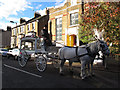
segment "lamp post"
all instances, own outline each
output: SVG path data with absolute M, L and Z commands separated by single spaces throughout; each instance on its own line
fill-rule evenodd
M 14 23 L 16 23 L 16 27 L 17 26 L 17 22 L 11 21 L 9 22 Z
M 14 39 L 13 38 L 14 42 L 13 40 L 14 43 L 13 46 L 10 46 L 15 48 L 16 44 L 16 35 Z M 16 23 L 16 27 L 17 26 L 17 22 L 11 21 L 9 22 L 14 23 Z M 12 38 L 11 39 L 12 41 Z M 12 44 L 11 43 L 11 45 L 12 45 Z

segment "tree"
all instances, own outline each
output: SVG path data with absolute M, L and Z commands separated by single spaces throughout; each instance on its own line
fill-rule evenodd
M 118 2 L 88 2 L 90 3 L 86 3 L 84 6 L 85 10 L 84 8 L 84 14 L 81 14 L 82 19 L 80 20 L 79 35 L 80 40 L 82 40 L 84 42 L 89 42 L 95 40 L 93 39 L 94 35 L 94 30 L 92 29 L 98 29 L 96 30 L 100 31 L 104 29 L 105 33 L 104 35 L 105 41 L 110 42 L 114 43 L 113 44 L 113 47 L 111 48 L 111 52 L 116 53 L 120 53 L 119 50 L 120 52 L 120 32 L 119 28 L 120 18 L 119 11 L 120 13 L 120 3 Z

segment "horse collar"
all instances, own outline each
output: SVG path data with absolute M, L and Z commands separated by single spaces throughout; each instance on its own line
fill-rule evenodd
M 88 53 L 89 56 L 93 57 L 97 56 L 93 54 L 92 53 L 89 47 L 86 48 L 86 49 Z

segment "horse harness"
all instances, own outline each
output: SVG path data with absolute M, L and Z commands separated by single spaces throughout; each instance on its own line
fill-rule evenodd
M 82 54 L 83 55 L 78 55 L 77 51 L 78 53 L 78 47 L 76 47 L 76 56 L 79 61 L 80 61 L 80 58 L 78 58 L 86 55 L 89 55 L 88 49 L 89 51 L 88 47 L 86 48 L 88 53 Z
M 80 47 L 76 46 L 78 47 L 74 47 L 76 50 L 75 49 L 76 56 L 74 57 L 73 58 L 77 58 L 80 62 L 80 57 L 87 55 L 92 56 L 90 57 L 94 57 L 96 55 L 92 55 L 89 47 L 86 45 L 86 47 L 82 47 L 82 48 L 86 48 L 87 52 L 87 53 L 80 55 L 78 55 L 78 48 Z M 74 48 L 73 47 L 67 46 L 64 47 Z M 72 59 L 72 58 L 71 58 L 71 59 Z
M 92 56 L 90 57 L 95 57 L 96 55 L 91 54 L 90 48 L 88 46 L 84 47 L 85 49 L 86 47 L 87 53 L 80 55 L 78 55 L 77 51 L 78 53 L 78 47 L 76 47 L 76 51 L 74 52 L 76 52 L 76 56 L 79 61 L 80 59 L 80 57 L 87 55 Z M 98 56 L 98 53 L 97 54 Z

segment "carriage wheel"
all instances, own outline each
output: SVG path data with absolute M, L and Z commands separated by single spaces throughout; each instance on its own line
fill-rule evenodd
M 45 71 L 47 66 L 47 61 L 44 56 L 38 56 L 36 59 L 35 63 L 36 63 L 37 70 L 41 72 Z
M 24 51 L 22 51 L 22 52 L 18 58 L 19 65 L 22 67 L 24 67 L 26 65 L 28 58 L 28 56 L 26 52 Z
M 52 63 L 55 68 L 59 68 L 60 66 L 60 60 L 56 59 L 55 58 L 52 62 Z

